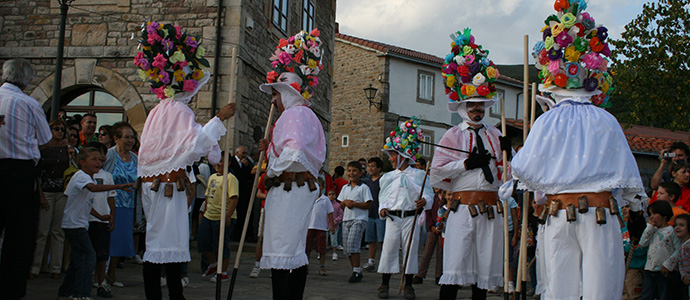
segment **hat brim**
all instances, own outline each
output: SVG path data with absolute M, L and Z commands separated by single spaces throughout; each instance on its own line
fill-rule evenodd
M 474 97 L 475 98 L 471 98 L 459 101 L 454 101 L 447 103 L 447 107 L 450 112 L 457 112 L 457 111 L 459 107 L 462 103 L 471 102 L 484 102 L 485 104 L 485 108 L 489 108 L 496 104 L 496 100 L 492 98 Z
M 383 152 L 389 156 L 390 156 L 390 151 L 395 151 L 399 155 L 407 159 L 414 160 L 414 159 L 407 154 L 405 153 L 401 153 L 400 151 L 390 148 L 388 149 L 382 149 L 382 153 Z
M 265 83 L 260 85 L 259 89 L 263 92 L 268 94 L 272 94 L 272 90 L 274 89 L 281 93 L 281 94 L 286 93 L 292 93 L 300 97 L 302 97 L 300 93 L 287 83 L 285 82 L 277 82 L 273 83 Z
M 559 96 L 574 97 L 589 97 L 598 95 L 602 93 L 602 91 L 597 89 L 591 92 L 586 91 L 584 88 L 574 89 L 566 89 L 553 85 L 549 86 L 548 88 L 544 88 L 542 83 L 539 86 L 539 91 L 552 93 Z

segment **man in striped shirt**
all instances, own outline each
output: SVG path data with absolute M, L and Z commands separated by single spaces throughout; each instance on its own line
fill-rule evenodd
M 25 295 L 27 278 L 35 246 L 40 203 L 37 176 L 38 170 L 36 166 L 40 158 L 39 146 L 48 143 L 52 136 L 44 111 L 36 100 L 21 91 L 27 88 L 36 71 L 26 59 L 13 59 L 5 62 L 2 68 L 2 84 L 0 91 L 0 118 L 4 118 L 4 124 L 0 128 L 0 192 L 0 233 L 4 228 L 4 237 L 0 262 L 0 293 L 3 299 L 20 299 Z

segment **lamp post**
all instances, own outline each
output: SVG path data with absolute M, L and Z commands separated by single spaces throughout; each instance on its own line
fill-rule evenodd
M 65 34 L 66 18 L 69 5 L 74 1 L 72 0 L 58 0 L 60 7 L 61 17 L 59 31 L 58 44 L 57 48 L 56 69 L 54 76 L 54 86 L 52 99 L 51 116 L 51 120 L 57 119 L 59 114 L 60 100 L 61 80 L 63 60 L 64 44 Z
M 378 89 L 373 87 L 371 83 L 368 87 L 364 88 L 364 92 L 367 99 L 370 107 L 373 106 L 380 110 L 382 106 L 382 101 L 375 102 L 374 99 L 376 95 Z

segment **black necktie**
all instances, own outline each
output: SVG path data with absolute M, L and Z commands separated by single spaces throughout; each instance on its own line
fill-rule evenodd
M 477 145 L 478 152 L 483 155 L 487 152 L 484 146 L 483 141 L 480 135 L 479 134 L 479 130 L 483 127 L 478 127 L 480 128 L 472 128 L 474 131 L 476 135 Z M 493 175 L 488 164 L 481 167 L 485 178 L 489 183 L 493 183 L 494 180 Z

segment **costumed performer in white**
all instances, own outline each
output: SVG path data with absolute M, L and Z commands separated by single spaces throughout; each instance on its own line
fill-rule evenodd
M 535 45 L 533 54 L 538 60 L 539 77 L 543 80 L 539 91 L 551 93 L 557 104 L 537 119 L 523 147 L 511 163 L 513 179 L 519 180 L 518 188 L 546 193 L 546 197 L 536 197 L 539 204 L 545 202 L 544 210 L 549 210 L 540 218 L 545 222 L 537 246 L 541 272 L 536 293 L 542 295 L 542 299 L 559 299 L 566 300 L 621 299 L 625 269 L 621 227 L 617 214 L 620 206 L 629 204 L 632 211 L 640 211 L 640 199 L 635 196 L 644 190 L 637 165 L 618 121 L 602 107 L 610 106 L 606 93 L 611 91 L 611 78 L 607 71 L 608 57 L 610 53 L 607 43 L 607 28 L 595 24 L 593 17 L 583 11 L 588 4 L 584 1 L 556 1 L 555 8 L 558 15 L 550 15 L 543 30 L 543 40 Z
M 425 171 L 410 166 L 416 161 L 420 145 L 418 141 L 423 132 L 417 119 L 413 117 L 412 119 L 402 123 L 388 137 L 382 151 L 388 155 L 391 163 L 396 169 L 383 175 L 380 180 L 379 207 L 379 217 L 386 220 L 385 232 L 378 272 L 382 274 L 382 284 L 378 287 L 379 298 L 386 299 L 389 295 L 389 283 L 392 275 L 400 272 L 400 265 L 399 261 L 403 261 L 406 254 L 415 216 L 422 216 L 415 211 L 422 209 L 427 210 L 431 208 L 434 194 L 428 180 L 424 183 Z M 406 268 L 404 272 L 405 281 L 404 294 L 405 299 L 415 299 L 415 293 L 412 284 L 413 277 L 418 271 L 418 252 L 421 227 L 414 229 L 409 251 L 409 256 Z M 424 184 L 422 198 L 418 199 L 422 190 L 422 184 Z
M 208 62 L 202 58 L 205 51 L 194 37 L 183 33 L 181 27 L 149 21 L 142 25 L 141 51 L 135 56 L 135 65 L 141 68 L 139 76 L 151 84 L 151 89 L 161 101 L 149 113 L 142 132 L 139 153 L 138 175 L 142 182 L 141 189 L 142 205 L 147 219 L 146 238 L 146 249 L 143 268 L 146 299 L 162 299 L 160 280 L 161 268 L 165 264 L 169 299 L 184 299 L 181 278 L 182 263 L 190 261 L 189 240 L 188 208 L 194 196 L 193 187 L 191 183 L 195 181 L 191 166 L 206 155 L 212 165 L 220 162 L 220 148 L 217 142 L 226 131 L 223 121 L 235 115 L 235 103 L 226 105 L 203 127 L 195 121 L 195 114 L 188 106 L 188 102 L 209 79 Z
M 503 176 L 500 169 L 503 163 L 502 150 L 512 153 L 510 140 L 502 138 L 498 129 L 483 122 L 486 110 L 495 104 L 496 88 L 494 83 L 500 75 L 494 63 L 488 59 L 488 51 L 476 44 L 469 28 L 450 35 L 453 41 L 451 53 L 446 56 L 442 69 L 447 93 L 450 99 L 448 106 L 449 111 L 457 113 L 463 118 L 463 122 L 449 129 L 438 143 L 448 148 L 436 147 L 430 173 L 432 186 L 454 192 L 447 220 L 444 245 L 443 274 L 440 279 L 440 299 L 455 299 L 460 286 L 472 285 L 472 299 L 486 299 L 487 290 L 503 284 L 503 217 L 498 211 L 500 205 L 497 192 Z
M 318 81 L 316 76 L 322 68 L 319 33 L 315 28 L 311 33 L 301 32 L 287 40 L 282 38 L 271 61 L 275 70 L 268 73 L 267 79 L 269 83 L 260 85 L 260 91 L 272 94 L 272 102 L 277 106 L 280 116 L 275 123 L 270 141 L 262 140 L 260 144 L 260 151 L 267 151 L 268 167 L 264 183 L 268 191 L 266 196 L 263 253 L 260 263 L 261 269 L 271 269 L 273 294 L 273 299 L 302 299 L 305 285 L 308 260 L 305 250 L 308 225 L 313 205 L 320 195 L 315 179 L 325 159 L 326 151 L 325 137 L 321 123 L 310 107 L 310 99 Z

